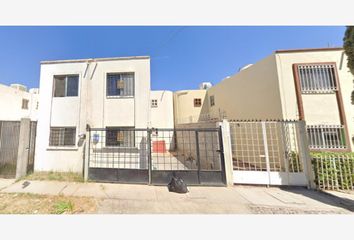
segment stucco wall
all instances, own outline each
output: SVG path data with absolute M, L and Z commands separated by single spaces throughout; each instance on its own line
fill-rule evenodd
M 170 91 L 151 91 L 150 94 L 150 99 L 151 123 L 151 127 L 156 128 L 173 128 L 174 126 L 173 100 L 173 93 Z M 156 99 L 158 103 L 157 102 L 157 107 L 151 107 L 151 101 L 152 99 Z
M 282 113 L 277 74 L 274 55 L 272 55 L 226 79 L 215 85 L 208 90 L 208 97 L 210 100 L 210 96 L 214 96 L 215 101 L 215 105 L 210 107 L 210 114 L 217 116 L 220 112 L 225 113 L 228 119 L 240 119 L 244 120 L 253 119 L 278 119 L 282 118 Z
M 83 156 L 84 144 L 79 144 L 78 137 L 76 137 L 76 145 L 73 147 L 50 147 L 49 143 L 50 127 L 71 126 L 76 127 L 76 134 L 85 133 L 87 123 L 92 128 L 104 128 L 108 126 L 129 126 L 139 128 L 146 128 L 148 123 L 149 116 L 150 82 L 150 58 L 135 59 L 94 60 L 91 62 L 75 62 L 47 63 L 41 64 L 40 83 L 40 101 L 35 160 L 35 171 L 65 171 L 82 172 L 83 168 Z M 114 73 L 117 72 L 134 72 L 135 76 L 135 97 L 126 97 L 106 98 L 106 77 L 107 73 Z M 57 98 L 53 97 L 53 75 L 79 74 L 79 89 L 77 97 L 69 97 Z
M 26 91 L 22 91 L 2 84 L 0 84 L 0 120 L 9 121 L 18 121 L 22 118 L 29 118 L 33 121 L 37 120 L 37 111 L 38 94 L 30 93 Z M 22 109 L 22 99 L 26 99 L 29 100 L 28 105 L 28 109 Z
M 174 108 L 175 124 L 193 123 L 199 121 L 203 114 L 208 114 L 208 102 L 206 98 L 206 90 L 181 90 L 183 91 L 178 91 L 174 93 Z M 194 98 L 200 98 L 202 102 L 202 107 L 194 107 Z
M 354 76 L 349 71 L 346 65 L 347 63 L 347 58 L 343 51 L 344 50 L 330 50 L 326 51 L 314 51 L 302 52 L 280 53 L 276 54 L 278 75 L 279 74 L 281 92 L 284 118 L 293 119 L 298 119 L 299 115 L 298 111 L 292 66 L 297 63 L 311 63 L 332 62 L 336 62 L 344 109 L 349 135 L 350 137 L 354 136 L 354 108 L 351 102 L 351 93 L 354 89 L 353 82 Z M 338 108 L 334 100 L 334 96 L 325 96 L 316 94 L 316 96 L 307 96 L 303 93 L 302 95 L 304 102 L 304 112 L 306 124 L 320 124 L 325 121 L 328 124 L 338 124 L 339 117 Z M 310 98 L 312 98 L 313 103 L 309 103 Z M 353 149 L 353 142 L 350 140 L 352 149 Z M 315 118 L 315 113 L 320 114 Z

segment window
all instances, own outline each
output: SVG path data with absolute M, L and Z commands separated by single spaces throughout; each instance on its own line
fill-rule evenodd
M 215 99 L 213 94 L 211 97 L 210 95 L 210 106 L 214 106 L 215 104 Z
M 315 149 L 341 149 L 346 148 L 344 129 L 344 127 L 342 126 L 336 126 L 328 125 L 330 126 L 322 125 L 309 125 L 311 126 L 307 126 L 307 131 L 309 142 L 310 148 Z
M 111 74 L 107 74 L 107 85 L 106 83 L 107 91 L 107 96 L 134 96 L 134 73 L 109 73 Z
M 302 93 L 313 92 L 332 92 L 337 90 L 337 87 L 335 71 L 335 64 L 322 64 L 320 65 L 298 65 L 298 71 Z
M 154 108 L 158 107 L 158 104 L 157 99 L 152 99 L 151 102 L 151 107 Z
M 106 146 L 110 146 L 129 147 L 134 147 L 135 145 L 135 135 L 134 128 L 130 128 L 126 127 L 127 128 L 111 127 L 106 127 Z
M 28 99 L 22 99 L 22 109 L 28 109 L 28 105 L 29 101 Z
M 50 130 L 50 138 L 49 145 L 52 146 L 75 146 L 76 134 L 76 128 L 74 127 L 51 127 Z
M 36 110 L 38 110 L 39 104 L 38 100 L 36 103 Z
M 202 103 L 202 102 L 200 98 L 195 98 L 194 101 L 194 107 L 201 107 Z
M 67 75 L 63 76 L 54 76 L 54 97 L 67 97 L 78 96 L 78 86 L 79 76 L 77 75 Z

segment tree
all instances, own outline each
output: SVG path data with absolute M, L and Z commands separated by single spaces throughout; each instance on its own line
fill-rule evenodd
M 344 46 L 344 50 L 348 58 L 348 62 L 347 65 L 353 75 L 354 73 L 354 26 L 348 26 L 345 33 L 344 40 L 343 38 L 344 43 L 343 48 Z

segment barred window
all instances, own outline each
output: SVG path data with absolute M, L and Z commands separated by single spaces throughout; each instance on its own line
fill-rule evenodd
M 134 73 L 111 73 L 107 74 L 107 85 L 106 83 L 107 91 L 107 96 L 134 96 Z
M 50 138 L 49 145 L 52 146 L 75 146 L 76 134 L 76 128 L 74 127 L 51 127 L 50 130 Z
M 62 75 L 60 76 L 54 76 L 54 97 L 69 97 L 78 96 L 78 87 L 79 75 Z
M 341 149 L 346 148 L 345 136 L 344 131 L 344 127 L 340 125 L 309 125 L 311 126 L 307 126 L 307 131 L 309 142 L 310 148 L 315 149 Z
M 298 70 L 300 81 L 301 89 L 302 93 L 315 92 L 329 92 L 336 91 L 337 87 L 335 71 L 335 64 L 321 64 L 319 65 L 298 65 Z
M 106 127 L 106 146 L 110 146 L 129 147 L 134 147 L 135 145 L 135 135 L 134 128 L 124 127 L 126 128 L 116 127 Z

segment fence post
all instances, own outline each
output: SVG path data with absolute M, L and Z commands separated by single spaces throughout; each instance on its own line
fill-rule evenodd
M 90 129 L 88 126 L 86 129 L 85 150 L 84 167 L 84 181 L 88 181 L 88 175 L 89 165 L 90 155 L 89 157 L 90 151 L 91 133 Z
M 233 168 L 232 149 L 231 140 L 230 123 L 226 120 L 224 119 L 223 121 L 218 123 L 221 128 L 222 136 L 222 140 L 224 155 L 224 165 L 227 186 L 229 187 L 233 186 L 234 183 L 233 178 Z
M 316 188 L 315 182 L 314 179 L 314 174 L 312 166 L 310 153 L 308 140 L 307 137 L 306 125 L 305 121 L 302 120 L 298 122 L 298 126 L 297 130 L 298 134 L 299 154 L 303 164 L 305 174 L 307 178 L 308 186 L 308 188 L 312 189 Z
M 262 129 L 263 141 L 264 145 L 265 157 L 264 155 L 266 162 L 266 166 L 268 177 L 268 188 L 270 184 L 271 185 L 270 165 L 269 156 L 268 146 L 268 142 L 266 128 L 266 122 L 262 121 L 261 123 Z
M 147 154 L 148 160 L 147 158 L 148 162 L 148 182 L 150 186 L 152 183 L 152 164 L 151 147 L 151 139 L 152 129 L 149 128 L 147 131 Z
M 16 175 L 16 179 L 18 179 L 26 175 L 27 173 L 27 169 L 29 156 L 30 138 L 30 132 L 31 122 L 29 118 L 22 118 L 20 124 L 19 140 L 18 151 L 17 160 Z

